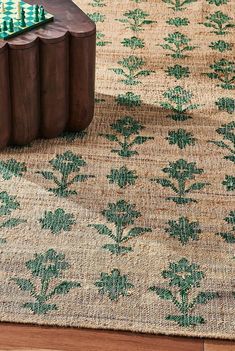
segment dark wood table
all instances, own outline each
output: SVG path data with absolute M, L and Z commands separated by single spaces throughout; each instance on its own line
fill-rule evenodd
M 0 148 L 10 144 L 22 145 L 27 144 L 37 138 L 52 138 L 58 136 L 64 131 L 78 131 L 87 127 L 93 118 L 94 104 L 95 61 L 96 33 L 95 24 L 70 0 L 27 0 L 27 3 L 43 5 L 48 12 L 54 15 L 55 21 L 6 41 L 0 40 Z

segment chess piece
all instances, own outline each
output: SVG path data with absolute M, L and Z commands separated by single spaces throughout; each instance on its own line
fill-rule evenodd
M 3 24 L 3 32 L 7 31 L 8 29 L 6 21 L 4 19 Z
M 9 32 L 12 32 L 10 33 L 14 32 L 14 23 L 12 17 L 9 22 Z
M 21 6 L 20 1 L 18 1 L 17 6 L 17 19 L 20 20 L 21 16 Z
M 21 9 L 21 13 L 20 26 L 22 27 L 26 27 L 25 16 L 25 12 L 23 8 Z
M 39 6 L 37 5 L 35 5 L 34 21 L 35 22 L 39 22 Z
M 45 20 L 45 11 L 43 7 L 44 6 L 41 6 L 40 11 L 40 19 L 41 21 Z

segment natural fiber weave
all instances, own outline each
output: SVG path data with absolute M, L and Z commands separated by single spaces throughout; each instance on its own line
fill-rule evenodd
M 1 152 L 0 167 L 1 184 L 0 201 L 1 252 L 0 273 L 0 321 L 128 330 L 155 333 L 235 339 L 235 261 L 234 256 L 235 232 L 235 112 L 234 13 L 234 0 L 82 0 L 78 5 L 97 22 L 97 69 L 95 118 L 88 130 L 82 133 L 64 135 L 51 141 L 38 141 L 25 148 L 10 148 Z

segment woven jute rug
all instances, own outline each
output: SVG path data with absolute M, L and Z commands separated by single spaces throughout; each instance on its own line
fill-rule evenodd
M 235 127 L 235 74 L 234 51 L 235 13 L 234 0 L 84 0 L 78 4 L 97 24 L 97 59 L 96 108 L 94 120 L 86 131 L 65 135 L 50 141 L 37 141 L 24 148 L 9 148 L 0 153 L 1 200 L 0 223 L 0 321 L 126 330 L 154 333 L 235 339 Z

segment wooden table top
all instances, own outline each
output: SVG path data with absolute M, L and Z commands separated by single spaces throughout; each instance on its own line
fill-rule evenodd
M 19 49 L 30 47 L 39 37 L 43 40 L 50 41 L 51 43 L 60 41 L 69 31 L 73 35 L 79 37 L 85 37 L 94 34 L 96 27 L 93 21 L 91 21 L 87 15 L 70 0 L 26 0 L 25 2 L 32 4 L 36 4 L 41 5 L 45 7 L 46 11 L 54 15 L 54 21 L 44 25 L 41 27 L 36 28 L 31 31 L 23 33 L 16 37 L 6 40 L 0 40 L 0 52 L 8 45 L 13 49 L 21 48 Z

